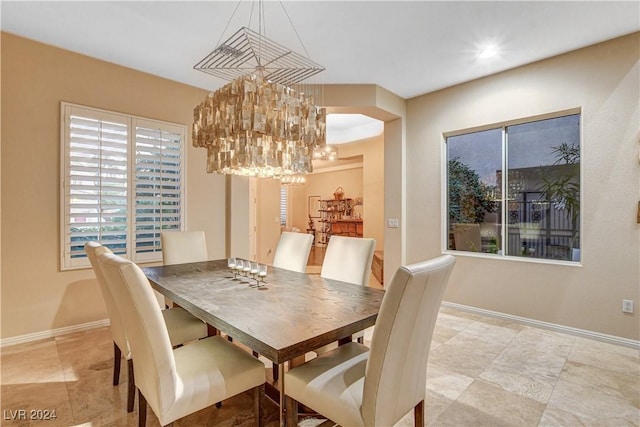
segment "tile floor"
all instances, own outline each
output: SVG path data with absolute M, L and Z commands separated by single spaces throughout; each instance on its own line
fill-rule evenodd
M 435 328 L 427 376 L 426 423 L 431 426 L 640 426 L 640 355 L 638 350 L 595 341 L 467 313 L 449 308 L 442 308 Z M 112 387 L 112 343 L 107 327 L 42 341 L 3 348 L 1 354 L 1 426 L 136 426 L 136 413 L 126 414 L 126 372 L 122 372 L 120 386 Z M 251 396 L 244 394 L 225 401 L 221 409 L 209 408 L 176 422 L 175 426 L 248 426 L 253 424 Z M 55 410 L 57 419 L 48 421 L 16 420 L 20 410 Z M 266 409 L 268 427 L 277 426 L 277 408 L 269 402 Z M 413 417 L 408 414 L 397 426 L 413 426 Z M 149 412 L 147 426 L 158 426 L 157 418 Z M 315 425 L 314 420 L 306 420 L 301 425 Z

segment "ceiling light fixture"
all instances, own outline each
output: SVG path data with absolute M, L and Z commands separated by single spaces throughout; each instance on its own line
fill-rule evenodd
M 316 160 L 334 161 L 338 159 L 338 147 L 331 145 L 325 145 L 314 149 L 313 154 L 313 159 Z
M 312 172 L 312 153 L 326 145 L 326 111 L 314 103 L 318 93 L 317 87 L 300 83 L 325 69 L 319 64 L 269 39 L 263 34 L 264 22 L 263 2 L 259 0 L 259 33 L 244 26 L 194 66 L 196 70 L 230 81 L 223 87 L 208 95 L 206 99 L 194 109 L 194 122 L 192 132 L 193 146 L 207 148 L 207 172 L 263 177 L 278 177 Z
M 491 45 L 492 46 L 487 46 L 481 49 L 479 53 L 478 52 L 478 57 L 482 59 L 488 59 L 495 56 L 497 54 L 497 50 L 496 47 Z
M 304 176 L 300 175 L 286 175 L 281 178 L 281 185 L 294 186 L 298 186 L 303 185 L 306 183 L 306 179 Z

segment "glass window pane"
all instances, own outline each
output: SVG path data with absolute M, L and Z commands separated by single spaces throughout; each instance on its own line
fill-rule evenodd
M 507 141 L 507 226 L 506 255 L 517 256 L 579 261 L 580 187 L 580 114 L 561 117 L 506 127 Z
M 447 137 L 448 203 L 448 249 L 464 251 L 492 253 L 501 253 L 501 186 L 502 164 L 502 129 L 492 129 L 490 130 L 455 136 Z

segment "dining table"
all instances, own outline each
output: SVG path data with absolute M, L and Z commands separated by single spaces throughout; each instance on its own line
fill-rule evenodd
M 384 296 L 384 290 L 323 278 L 316 274 L 307 274 L 269 266 L 263 283 L 258 277 L 243 276 L 228 267 L 226 259 L 142 268 L 152 287 L 181 307 L 238 342 L 271 361 L 277 368 L 279 380 L 268 387 L 267 391 L 272 390 L 271 396 L 279 405 L 280 426 L 285 426 L 284 377 L 287 362 L 300 362 L 307 353 L 336 341 L 340 344 L 351 341 L 351 335 L 374 325 Z

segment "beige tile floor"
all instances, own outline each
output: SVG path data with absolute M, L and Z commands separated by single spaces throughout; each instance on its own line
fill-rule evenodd
M 432 426 L 640 426 L 640 356 L 637 350 L 535 328 L 442 307 L 435 329 L 427 376 L 426 421 Z M 1 426 L 136 426 L 136 413 L 126 414 L 126 372 L 121 372 L 121 385 L 111 386 L 112 364 L 112 344 L 107 327 L 42 341 L 3 348 L 1 354 Z M 175 426 L 252 426 L 252 401 L 250 395 L 241 395 L 226 401 L 221 409 L 209 408 L 178 421 Z M 19 409 L 29 410 L 55 410 L 57 419 L 48 421 L 11 420 Z M 268 427 L 277 426 L 277 407 L 267 403 Z M 408 415 L 397 426 L 413 426 L 413 417 Z M 157 419 L 149 412 L 147 425 L 158 426 Z M 303 425 L 318 424 L 308 419 Z

